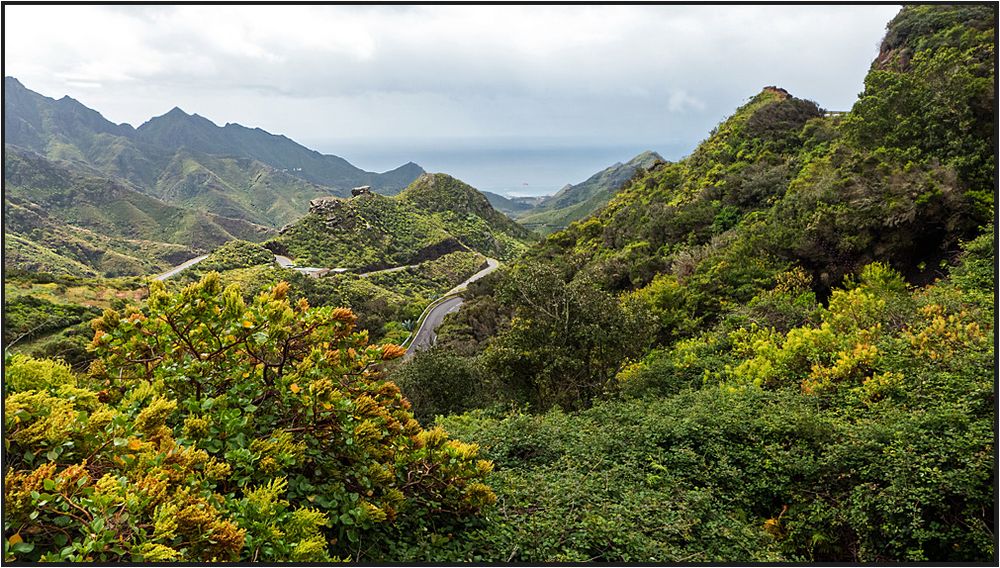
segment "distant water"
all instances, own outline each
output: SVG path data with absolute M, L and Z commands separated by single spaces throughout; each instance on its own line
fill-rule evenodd
M 343 157 L 356 166 L 369 171 L 386 171 L 410 161 L 417 163 L 427 171 L 447 173 L 479 189 L 509 196 L 526 196 L 551 195 L 567 184 L 576 184 L 617 162 L 625 162 L 645 150 L 657 151 L 667 159 L 677 159 L 680 149 L 633 146 L 579 147 L 555 146 L 537 148 L 525 147 L 486 147 L 477 144 L 453 145 L 402 143 L 376 145 L 370 142 L 337 141 L 306 143 L 321 152 L 334 154 Z

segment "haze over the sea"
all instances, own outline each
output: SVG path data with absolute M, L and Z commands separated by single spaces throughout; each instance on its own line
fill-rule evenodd
M 846 110 L 855 100 L 888 20 L 900 9 L 894 5 L 810 6 L 338 6 L 137 6 L 9 5 L 5 7 L 4 70 L 35 91 L 56 98 L 69 95 L 114 121 L 137 125 L 176 106 L 221 125 L 232 122 L 286 136 L 325 153 L 337 154 L 368 170 L 386 170 L 412 160 L 430 171 L 446 171 L 483 190 L 520 193 L 548 193 L 647 149 L 673 160 L 686 155 L 718 122 L 766 85 L 776 85 L 831 110 Z

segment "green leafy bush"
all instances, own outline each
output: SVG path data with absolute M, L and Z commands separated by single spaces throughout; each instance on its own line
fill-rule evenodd
M 395 345 L 368 345 L 367 333 L 354 331 L 355 317 L 347 308 L 310 308 L 304 300 L 291 304 L 286 283 L 245 302 L 236 286 L 223 290 L 216 273 L 174 295 L 154 282 L 146 309 L 107 310 L 94 324 L 97 359 L 85 377 L 74 377 L 64 365 L 18 357 L 8 362 L 13 383 L 4 404 L 9 458 L 4 500 L 12 505 L 5 515 L 6 560 L 116 561 L 269 560 L 325 561 L 335 557 L 359 559 L 377 557 L 384 545 L 377 535 L 400 529 L 405 534 L 425 525 L 460 527 L 495 499 L 483 480 L 493 466 L 477 457 L 477 448 L 452 439 L 441 429 L 423 430 L 396 386 L 382 380 L 381 364 L 404 353 Z
M 240 240 L 231 240 L 214 250 L 207 258 L 197 265 L 198 270 L 205 273 L 212 271 L 219 272 L 236 268 L 243 268 L 273 263 L 274 259 L 273 253 L 259 244 Z

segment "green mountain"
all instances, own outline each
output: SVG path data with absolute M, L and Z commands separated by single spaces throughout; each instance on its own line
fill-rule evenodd
M 580 220 L 605 206 L 615 194 L 625 186 L 629 180 L 640 172 L 645 172 L 664 159 L 653 151 L 646 151 L 634 157 L 626 163 L 617 163 L 595 174 L 583 182 L 575 185 L 567 185 L 554 195 L 543 200 L 540 204 L 517 217 L 519 223 L 539 233 L 546 234 L 565 228 L 572 222 Z
M 163 148 L 175 151 L 185 148 L 195 152 L 226 156 L 248 157 L 277 169 L 316 184 L 342 190 L 369 184 L 375 191 L 389 195 L 396 194 L 423 172 L 422 168 L 411 162 L 384 173 L 367 172 L 356 167 L 340 157 L 321 154 L 280 135 L 273 135 L 259 128 L 249 128 L 228 122 L 223 128 L 196 114 L 190 115 L 176 107 L 168 113 L 151 119 L 136 129 L 135 133 L 138 140 Z
M 412 400 L 419 416 L 464 412 L 435 422 L 482 446 L 499 467 L 494 481 L 500 501 L 520 508 L 491 528 L 455 533 L 455 545 L 435 558 L 457 560 L 470 553 L 505 562 L 656 560 L 666 562 L 989 562 L 995 558 L 996 485 L 992 467 L 996 441 L 995 373 L 996 5 L 906 5 L 892 21 L 856 104 L 845 114 L 836 116 L 777 87 L 766 87 L 725 119 L 687 159 L 657 165 L 630 182 L 600 212 L 556 232 L 465 294 L 466 303 L 438 329 L 438 344 L 390 377 Z
M 424 171 L 412 162 L 383 174 L 362 171 L 339 157 L 319 154 L 286 138 L 234 124 L 219 127 L 199 115 L 189 115 L 177 108 L 134 129 L 128 124 L 114 125 L 97 112 L 68 97 L 56 100 L 31 92 L 13 77 L 6 77 L 4 117 L 7 127 L 5 143 L 28 149 L 50 158 L 78 162 L 130 182 L 140 191 L 177 204 L 278 227 L 305 214 L 310 199 L 323 195 L 349 195 L 350 188 L 368 184 L 376 190 L 394 195 Z
M 485 191 L 480 192 L 485 196 L 493 208 L 514 218 L 519 214 L 529 211 L 537 206 L 544 201 L 547 197 L 519 197 L 509 198 L 505 196 L 491 192 Z
M 286 224 L 302 216 L 308 209 L 308 200 L 321 196 L 344 193 L 309 182 L 250 158 L 235 158 L 201 154 L 183 147 L 175 152 L 159 172 L 153 184 L 147 188 L 147 192 L 166 201 L 274 227 Z
M 384 196 L 371 192 L 347 199 L 331 197 L 314 200 L 308 215 L 282 230 L 269 244 L 274 250 L 292 256 L 299 265 L 352 268 L 369 270 L 417 263 L 459 250 L 471 250 L 504 260 L 513 258 L 522 251 L 529 232 L 490 206 L 487 198 L 470 186 L 445 174 L 424 174 L 397 196 Z
M 4 263 L 7 268 L 80 275 L 102 274 L 107 276 L 147 274 L 187 259 L 231 239 L 261 240 L 273 233 L 271 229 L 245 221 L 176 206 L 140 192 L 126 181 L 111 177 L 77 162 L 52 160 L 35 153 L 7 145 L 4 154 L 4 228 L 7 239 Z

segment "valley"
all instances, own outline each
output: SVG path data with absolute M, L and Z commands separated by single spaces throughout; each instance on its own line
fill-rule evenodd
M 907 5 L 889 22 L 853 107 L 836 114 L 775 84 L 747 93 L 683 159 L 667 160 L 652 149 L 607 166 L 549 196 L 523 198 L 482 191 L 446 172 L 426 172 L 413 161 L 386 172 L 370 172 L 261 129 L 215 122 L 176 108 L 141 125 L 115 124 L 70 97 L 51 100 L 5 77 L 3 334 L 5 427 L 4 562 L 471 563 L 988 563 L 996 561 L 996 5 Z

